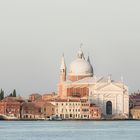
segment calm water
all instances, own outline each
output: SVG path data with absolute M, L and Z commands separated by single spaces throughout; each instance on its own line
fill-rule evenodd
M 37 121 L 29 122 L 21 122 L 10 122 L 0 121 L 0 140 L 140 140 L 140 122 L 138 121 L 131 121 L 101 122 L 92 122 L 81 121 L 76 122 L 74 121 L 64 122 L 66 121 L 58 122 Z

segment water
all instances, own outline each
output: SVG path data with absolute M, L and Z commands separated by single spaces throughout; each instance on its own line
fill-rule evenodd
M 138 121 L 107 121 L 109 122 L 101 121 L 94 122 L 92 121 L 60 121 L 62 122 L 41 121 L 0 121 L 0 140 L 134 140 L 140 140 L 140 122 Z

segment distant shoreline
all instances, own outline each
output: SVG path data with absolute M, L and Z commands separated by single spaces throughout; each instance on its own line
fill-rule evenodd
M 17 120 L 0 120 L 1 121 L 41 121 L 54 122 L 59 122 L 64 121 L 62 122 L 66 121 L 69 122 L 67 121 L 72 121 L 76 122 L 77 120 L 77 122 L 81 121 L 85 121 L 89 122 L 87 121 L 99 122 L 103 122 L 116 121 L 140 121 L 140 119 L 106 119 L 96 120 L 92 120 L 88 119 L 90 120 L 84 119 L 78 119 L 76 120 L 70 119 L 58 121 L 54 120 L 52 121 L 48 120 L 36 119 L 25 119 L 27 120 L 23 119 L 19 119 Z

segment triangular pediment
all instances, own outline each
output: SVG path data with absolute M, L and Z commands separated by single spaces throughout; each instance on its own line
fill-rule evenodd
M 106 91 L 122 91 L 122 88 L 118 86 L 113 83 L 108 83 L 100 86 L 99 84 L 97 90 Z

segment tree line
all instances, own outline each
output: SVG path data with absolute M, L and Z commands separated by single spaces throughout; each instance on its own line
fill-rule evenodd
M 7 96 L 5 96 L 5 93 L 3 89 L 1 89 L 0 92 L 0 100 L 2 100 L 6 97 L 16 97 L 17 95 L 15 88 L 12 93 L 11 93 Z

